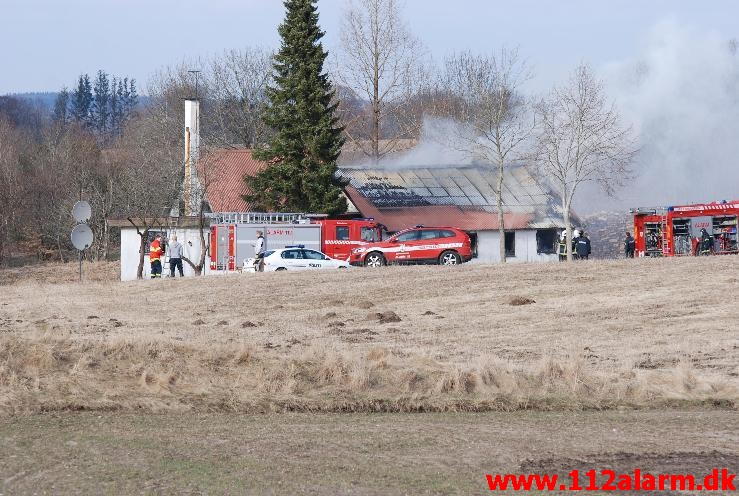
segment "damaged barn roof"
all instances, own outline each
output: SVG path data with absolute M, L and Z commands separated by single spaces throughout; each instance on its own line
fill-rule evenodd
M 393 232 L 417 224 L 428 225 L 447 225 L 469 230 L 486 230 L 498 228 L 497 201 L 494 189 L 498 176 L 492 166 L 480 165 L 443 166 L 390 169 L 359 167 L 340 167 L 337 172 L 338 176 L 347 182 L 346 193 L 354 204 L 364 216 L 373 217 Z M 506 229 L 525 229 L 564 228 L 564 223 L 560 197 L 541 181 L 536 179 L 526 165 L 507 168 L 503 187 L 504 221 Z

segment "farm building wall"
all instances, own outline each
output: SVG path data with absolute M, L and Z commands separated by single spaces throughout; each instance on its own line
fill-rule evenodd
M 121 227 L 121 281 L 135 280 L 139 259 L 139 236 L 133 227 L 129 228 Z M 194 262 L 199 261 L 201 244 L 198 228 L 179 228 L 164 233 L 168 239 L 172 234 L 176 234 L 179 242 L 183 244 L 183 255 Z M 148 252 L 144 258 L 144 278 L 149 278 L 151 273 Z M 183 261 L 183 266 L 185 277 L 195 276 L 194 270 L 187 263 Z M 210 272 L 210 259 L 206 255 L 206 261 L 204 270 L 204 274 Z M 208 235 L 208 231 L 206 231 L 206 240 Z
M 515 243 L 515 255 L 507 258 L 508 262 L 537 262 L 558 261 L 557 254 L 550 254 L 538 253 L 537 230 L 533 229 L 527 230 L 518 230 L 512 231 Z M 472 263 L 495 263 L 500 262 L 499 239 L 499 232 L 491 230 L 477 231 L 477 257 L 472 259 Z

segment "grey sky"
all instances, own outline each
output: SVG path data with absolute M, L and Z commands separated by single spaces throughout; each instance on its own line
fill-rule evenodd
M 247 46 L 277 46 L 276 28 L 283 14 L 282 1 L 273 0 L 0 0 L 0 16 L 3 28 L 0 32 L 0 94 L 25 91 L 55 91 L 64 85 L 72 86 L 80 72 L 93 73 L 101 68 L 113 74 L 134 76 L 143 85 L 156 68 L 182 60 Z M 406 18 L 412 29 L 426 44 L 435 58 L 460 50 L 488 51 L 502 46 L 518 46 L 534 68 L 537 87 L 543 88 L 564 75 L 580 60 L 587 60 L 597 66 L 633 56 L 653 25 L 665 19 L 673 19 L 702 31 L 714 31 L 727 38 L 738 36 L 739 2 L 731 0 L 690 1 L 684 0 L 513 0 L 406 0 Z M 326 46 L 330 49 L 335 45 L 345 0 L 320 0 L 321 25 L 327 31 Z

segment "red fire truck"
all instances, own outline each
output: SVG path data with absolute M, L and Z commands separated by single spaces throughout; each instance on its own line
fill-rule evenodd
M 638 208 L 631 211 L 634 216 L 634 228 L 636 256 L 676 256 L 697 255 L 698 245 L 704 228 L 713 240 L 712 254 L 739 254 L 739 245 L 737 241 L 737 220 L 739 216 L 739 200 L 700 204 L 652 208 Z
M 254 256 L 254 244 L 257 238 L 257 231 L 261 231 L 265 240 L 265 250 L 276 249 L 291 245 L 303 245 L 307 248 L 320 251 L 332 258 L 347 260 L 353 249 L 368 243 L 381 241 L 383 226 L 372 219 L 329 219 L 324 215 L 269 213 L 218 213 L 211 215 L 210 252 L 210 270 L 227 271 L 234 271 L 242 267 L 244 260 Z

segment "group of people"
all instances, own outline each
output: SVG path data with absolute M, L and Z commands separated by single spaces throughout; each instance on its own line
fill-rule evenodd
M 714 248 L 714 239 L 708 231 L 704 228 L 701 231 L 701 235 L 693 241 L 693 253 L 698 256 L 712 255 Z M 624 241 L 624 253 L 626 258 L 634 258 L 635 254 L 635 240 L 631 233 L 627 231 L 625 240 Z
M 591 243 L 585 232 L 577 229 L 573 231 L 572 248 L 573 258 L 579 260 L 587 260 L 592 252 L 591 247 Z M 562 231 L 559 242 L 558 251 L 560 261 L 563 261 L 567 259 L 567 235 L 566 231 Z
M 163 246 L 161 234 L 157 234 L 150 245 L 149 255 L 151 270 L 151 279 L 162 278 L 162 259 L 165 253 L 165 246 Z M 182 260 L 183 254 L 183 245 L 177 241 L 177 236 L 173 235 L 170 241 L 166 246 L 166 251 L 169 256 L 169 262 L 170 276 L 175 278 L 175 270 L 179 272 L 180 277 L 184 277 Z

